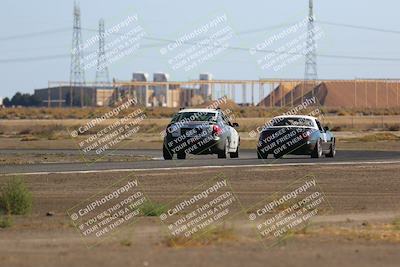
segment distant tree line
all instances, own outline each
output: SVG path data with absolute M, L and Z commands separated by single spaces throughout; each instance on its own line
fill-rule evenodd
M 22 106 L 26 107 L 33 106 L 40 106 L 42 102 L 37 96 L 26 93 L 23 94 L 19 92 L 17 92 L 11 99 L 11 100 L 7 97 L 3 99 L 3 104 L 5 107 L 18 106 Z

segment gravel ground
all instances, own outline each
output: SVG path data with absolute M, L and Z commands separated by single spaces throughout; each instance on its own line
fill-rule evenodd
M 399 167 L 395 165 L 380 165 L 316 167 L 272 167 L 202 170 L 202 172 L 182 170 L 161 173 L 156 171 L 141 172 L 136 174 L 128 173 L 59 174 L 23 176 L 34 197 L 34 204 L 32 214 L 25 216 L 15 216 L 13 226 L 9 228 L 0 229 L 0 261 L 2 266 L 152 266 L 263 266 L 268 265 L 277 266 L 400 266 L 400 231 L 396 223 L 400 217 L 400 186 Z M 226 222 L 233 230 L 232 238 L 218 240 L 205 244 L 175 248 L 166 246 L 167 235 L 158 217 L 139 217 L 133 226 L 124 226 L 112 237 L 92 248 L 87 248 L 66 214 L 66 210 L 89 197 L 102 191 L 112 183 L 128 176 L 137 178 L 149 198 L 157 203 L 167 203 L 176 199 L 212 178 L 222 174 L 229 179 L 233 191 L 243 207 L 234 211 L 237 215 Z M 292 181 L 310 174 L 314 176 L 323 193 L 329 201 L 332 209 L 327 214 L 315 217 L 311 225 L 302 228 L 290 238 L 274 247 L 267 249 L 253 233 L 245 211 L 240 213 L 241 209 L 251 208 L 262 199 L 285 189 Z M 9 177 L 0 177 L 0 184 L 4 183 Z M 45 216 L 50 210 L 55 216 Z M 89 243 L 95 242 L 89 238 Z

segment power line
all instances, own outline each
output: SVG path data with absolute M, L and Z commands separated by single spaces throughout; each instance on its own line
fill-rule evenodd
M 400 61 L 400 58 L 390 58 L 376 57 L 348 56 L 344 55 L 324 54 L 317 54 L 318 57 L 332 58 L 345 59 L 363 60 L 376 61 Z M 296 55 L 303 55 L 302 53 L 278 52 L 274 50 L 258 49 L 253 50 L 257 52 L 277 54 L 279 55 L 281 54 Z M 212 45 L 193 42 L 189 42 L 185 41 L 186 42 L 182 42 L 182 44 L 187 45 L 201 45 L 207 47 L 214 47 L 218 48 L 221 47 L 225 47 L 222 45 L 216 45 L 212 44 Z M 145 39 L 155 41 L 161 41 L 171 43 L 171 42 L 175 42 L 175 40 L 163 38 L 153 37 L 149 36 L 151 37 L 143 37 L 143 39 Z M 225 48 L 231 50 L 247 51 L 246 52 L 250 50 L 250 48 L 230 46 L 229 46 Z M 116 35 L 122 35 L 124 34 L 113 33 Z M 88 30 L 93 31 L 92 29 L 85 29 L 83 30 Z
M 390 58 L 376 57 L 348 56 L 344 55 L 324 54 L 317 54 L 318 57 L 334 58 L 343 59 L 367 60 L 372 61 L 400 61 L 400 58 Z M 207 47 L 216 47 L 214 48 L 226 47 L 222 45 L 209 44 L 205 44 L 198 42 L 182 41 L 181 43 L 185 45 L 199 45 Z M 277 52 L 274 50 L 259 49 L 255 49 L 254 51 L 264 53 L 280 54 L 297 55 L 304 55 L 301 53 L 279 52 Z M 162 42 L 167 43 L 175 42 L 176 40 L 164 38 L 148 36 L 144 36 L 143 39 Z M 250 51 L 250 48 L 230 46 L 225 48 L 231 50 L 246 51 Z M 94 32 L 98 31 L 94 29 L 85 28 L 81 28 L 84 30 Z M 113 35 L 123 36 L 125 33 L 115 33 L 114 31 Z M 153 46 L 157 46 L 156 44 Z
M 379 32 L 385 33 L 400 34 L 400 31 L 386 29 L 370 27 L 366 26 L 353 25 L 347 24 L 338 23 L 325 21 L 316 21 L 317 23 L 322 24 L 333 26 L 343 27 L 356 29 L 363 30 Z
M 285 24 L 280 24 L 266 27 L 260 28 L 251 29 L 243 31 L 240 31 L 235 34 L 237 35 L 243 35 L 255 33 L 264 32 L 268 30 L 283 28 L 284 27 L 293 25 L 295 23 L 283 23 Z
M 345 55 L 325 54 L 317 54 L 318 57 L 325 58 L 348 59 L 355 60 L 378 61 L 392 62 L 396 62 L 400 61 L 400 58 L 393 58 L 361 56 L 349 56 Z M 54 59 L 66 57 L 66 55 L 49 55 L 51 56 L 28 57 L 22 58 L 0 59 L 0 63 L 22 62 L 35 61 L 40 61 L 50 59 Z M 317 21 L 317 23 L 334 25 L 335 26 L 348 27 L 366 30 L 370 30 L 391 33 L 400 33 L 399 31 L 395 31 L 375 28 L 360 26 L 327 22 L 321 21 Z M 151 44 L 147 46 L 141 46 L 141 48 L 150 47 L 158 47 L 162 45 L 162 43 L 168 43 L 175 42 L 175 40 L 165 38 L 153 37 L 149 36 L 142 39 L 144 39 L 161 42 L 160 44 Z M 257 49 L 256 48 L 255 52 L 266 53 L 279 54 L 298 55 L 302 55 L 301 53 L 277 52 L 273 50 Z M 220 45 L 216 45 L 202 44 L 194 42 L 182 42 L 183 44 L 188 45 L 201 45 L 210 47 L 221 47 Z M 227 49 L 232 50 L 245 51 L 249 51 L 250 48 L 229 46 Z M 82 28 L 80 29 L 93 32 L 97 32 L 97 29 Z M 113 35 L 125 35 L 122 33 L 113 33 Z M 246 32 L 252 32 L 250 30 Z M 22 38 L 22 35 L 18 36 Z M 52 31 L 55 32 L 56 30 Z
M 0 63 L 7 63 L 26 62 L 30 62 L 37 61 L 50 60 L 70 57 L 70 54 L 61 54 L 57 55 L 44 56 L 30 57 L 26 57 L 7 59 L 0 59 Z
M 400 58 L 391 58 L 377 57 L 355 56 L 340 55 L 330 54 L 317 54 L 318 57 L 324 58 L 347 59 L 358 60 L 375 61 L 396 62 L 400 62 Z M 17 58 L 5 59 L 0 59 L 0 63 L 24 62 L 35 61 L 40 61 L 44 60 L 62 58 L 66 57 L 70 57 L 70 55 L 64 55 L 52 55 L 48 56 L 30 57 Z M 256 49 L 255 52 L 266 53 L 270 53 L 280 55 L 278 54 L 299 55 L 304 55 L 300 53 L 278 52 L 271 50 L 266 50 Z M 226 48 L 232 50 L 245 51 L 249 51 L 249 48 L 239 47 L 233 47 L 231 46 Z M 146 47 L 160 47 L 156 44 L 153 44 Z M 192 43 L 184 43 L 188 45 Z M 213 45 L 215 48 L 219 46 Z M 153 38 L 154 41 L 157 38 Z M 141 48 L 147 48 L 142 46 Z M 164 40 L 166 39 L 161 39 Z
M 355 29 L 371 31 L 387 33 L 400 34 L 400 31 L 393 30 L 389 29 L 378 28 L 367 26 L 356 25 L 340 23 L 327 21 L 316 20 L 315 23 L 326 25 L 341 27 L 351 28 Z M 36 32 L 9 36 L 0 38 L 0 41 L 4 41 L 20 39 L 29 38 L 35 37 L 43 35 L 50 35 L 65 32 L 72 30 L 69 28 L 57 28 L 54 29 Z M 242 35 L 261 32 L 264 32 L 268 30 L 281 28 L 283 27 L 292 25 L 292 23 L 283 23 L 285 24 L 280 24 L 259 28 L 250 29 L 242 31 L 237 32 L 236 35 Z M 87 29 L 81 28 L 88 31 L 98 31 L 91 29 Z
M 44 56 L 28 57 L 21 57 L 5 59 L 0 59 L 0 64 L 3 63 L 10 63 L 29 62 L 37 61 L 50 60 L 64 58 L 70 58 L 72 54 L 57 54 L 55 55 Z M 141 44 L 140 49 L 158 47 L 161 45 L 159 44 L 149 44 L 147 45 L 142 45 Z M 97 51 L 90 51 L 86 53 L 95 53 L 99 51 Z M 105 50 L 105 52 L 107 52 L 111 50 L 110 48 L 109 50 Z
M 57 34 L 58 33 L 67 32 L 71 30 L 70 28 L 57 28 L 59 29 L 55 29 L 37 32 L 29 33 L 24 34 L 16 35 L 5 37 L 0 38 L 0 41 L 7 41 L 12 40 L 30 38 L 45 35 Z

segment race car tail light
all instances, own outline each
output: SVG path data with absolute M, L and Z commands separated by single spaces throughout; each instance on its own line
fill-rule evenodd
M 309 131 L 306 131 L 301 134 L 303 139 L 303 140 L 307 140 L 307 141 L 311 140 L 311 133 L 313 132 Z
M 177 137 L 180 136 L 180 128 L 173 124 L 169 124 L 171 125 L 168 125 L 167 129 L 167 133 L 171 134 L 173 137 Z
M 214 125 L 212 126 L 213 128 L 213 134 L 217 136 L 221 135 L 222 133 L 222 128 L 218 125 Z

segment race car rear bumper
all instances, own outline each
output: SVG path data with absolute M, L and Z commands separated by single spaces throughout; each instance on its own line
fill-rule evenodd
M 208 135 L 206 136 L 196 136 L 189 138 L 184 138 L 168 136 L 164 139 L 164 145 L 171 153 L 176 154 L 180 153 L 191 154 L 215 154 L 224 149 L 225 145 L 223 141 L 220 137 L 213 135 Z

